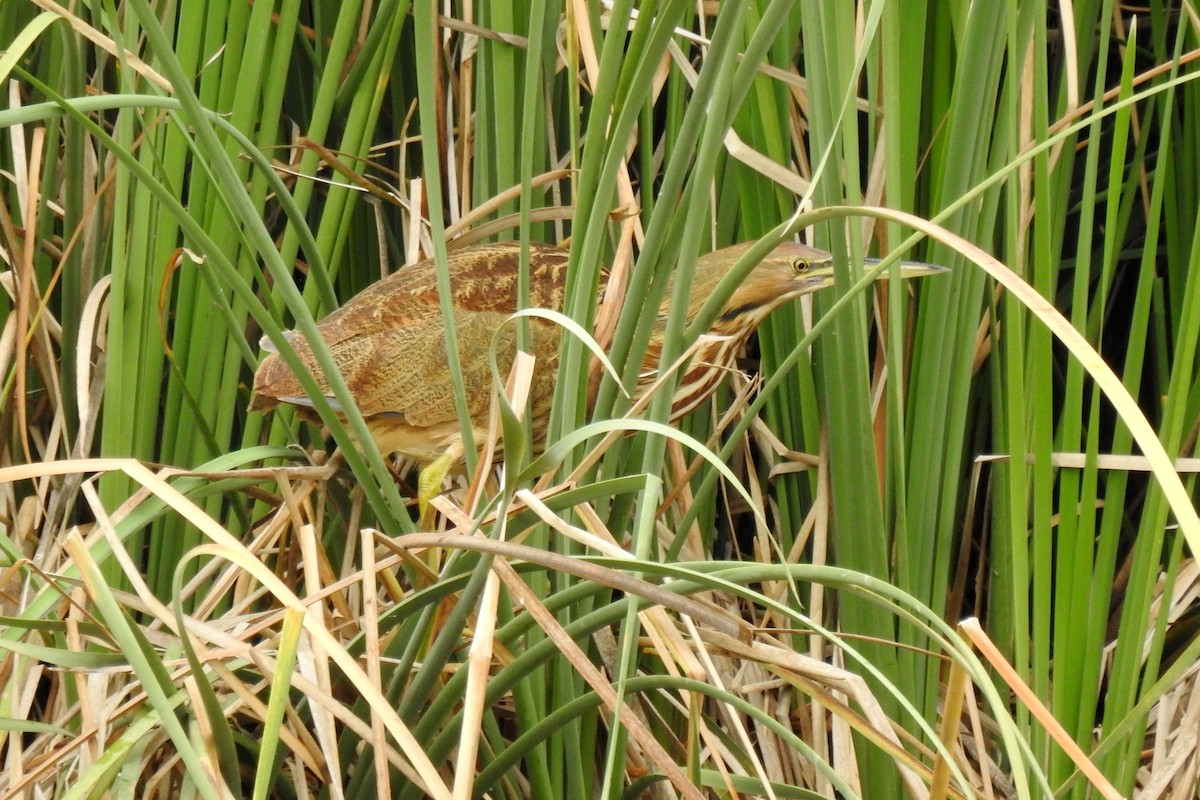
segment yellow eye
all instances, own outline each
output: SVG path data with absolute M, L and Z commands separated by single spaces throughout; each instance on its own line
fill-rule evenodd
M 797 259 L 792 262 L 793 269 L 798 273 L 803 273 L 807 271 L 810 265 L 808 261 L 803 259 Z

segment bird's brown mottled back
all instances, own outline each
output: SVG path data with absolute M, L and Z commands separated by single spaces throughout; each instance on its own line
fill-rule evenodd
M 399 450 L 424 462 L 436 458 L 458 431 L 441 311 L 437 294 L 435 261 L 427 260 L 404 268 L 369 286 L 317 325 L 362 414 L 367 418 L 383 452 Z M 472 417 L 486 416 L 492 381 L 487 349 L 499 329 L 497 352 L 501 371 L 509 369 L 516 350 L 516 326 L 500 326 L 517 308 L 516 276 L 521 250 L 515 242 L 468 247 L 449 255 L 449 275 L 454 298 L 460 358 Z M 282 402 L 298 406 L 315 422 L 311 401 L 280 355 L 271 353 L 256 372 L 252 410 L 267 410 Z M 556 309 L 562 307 L 568 251 L 553 246 L 533 244 L 530 269 L 531 305 Z M 552 379 L 557 366 L 558 329 L 546 321 L 532 319 L 530 325 L 534 354 L 540 359 L 534 397 L 552 395 Z M 323 393 L 332 394 L 307 342 L 296 333 L 291 341 L 306 369 L 315 377 Z

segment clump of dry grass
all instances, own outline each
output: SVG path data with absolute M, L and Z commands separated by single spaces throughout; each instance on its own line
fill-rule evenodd
M 601 742 L 623 730 L 626 769 L 670 780 L 680 796 L 704 796 L 696 780 L 712 789 L 769 795 L 765 785 L 854 794 L 863 746 L 889 753 L 914 797 L 959 795 L 949 769 L 983 796 L 1020 797 L 1001 743 L 1002 728 L 982 686 L 951 679 L 941 703 L 949 709 L 939 751 L 914 738 L 884 709 L 890 702 L 844 664 L 859 658 L 853 645 L 809 618 L 791 610 L 786 600 L 804 580 L 817 606 L 868 586 L 842 582 L 818 566 L 789 569 L 690 561 L 705 557 L 699 540 L 688 536 L 681 564 L 639 560 L 607 529 L 591 501 L 572 500 L 576 480 L 519 490 L 496 510 L 471 511 L 463 489 L 436 498 L 438 530 L 390 537 L 362 524 L 362 499 L 336 465 L 318 458 L 309 464 L 198 474 L 119 460 L 44 461 L 0 470 L 5 516 L 23 550 L 5 571 L 6 798 L 36 791 L 56 796 L 67 786 L 172 796 L 185 784 L 236 778 L 244 791 L 267 776 L 313 792 L 363 773 L 381 798 L 412 784 L 431 796 L 447 796 L 459 784 L 487 792 L 497 779 L 522 796 L 520 758 L 536 739 L 554 734 L 520 715 L 510 691 L 530 670 L 558 664 L 575 672 L 606 727 Z M 1189 797 L 1197 766 L 1195 664 L 1182 665 L 1151 719 L 1141 797 Z M 204 543 L 185 556 L 199 567 L 168 604 L 152 595 L 126 542 L 134 528 L 164 514 L 179 516 L 202 532 Z M 566 575 L 623 611 L 570 631 L 560 621 L 562 596 L 543 587 Z M 235 535 L 188 497 L 209 489 L 253 497 L 263 512 L 246 536 Z M 98 503 L 96 479 L 120 470 L 141 488 L 111 514 Z M 1196 602 L 1195 565 L 1188 561 L 1163 612 L 1174 625 Z M 686 489 L 657 509 L 654 526 L 663 548 L 674 539 L 671 521 L 688 501 Z M 982 676 L 947 629 L 949 674 Z M 759 428 L 758 470 L 784 469 L 767 431 Z M 70 522 L 41 513 L 66 492 L 75 492 L 81 503 Z M 421 673 L 438 639 L 447 644 L 433 679 Z M 561 544 L 534 547 L 527 537 L 544 523 Z M 120 565 L 121 590 L 102 578 L 98 558 Z M 681 475 L 690 470 L 685 449 L 676 446 L 671 461 Z M 480 568 L 487 589 L 471 593 L 464 584 Z M 741 501 L 766 516 L 761 496 Z M 752 549 L 773 549 L 769 538 L 754 537 Z M 568 539 L 579 552 L 561 554 Z M 478 567 L 455 568 L 472 557 Z

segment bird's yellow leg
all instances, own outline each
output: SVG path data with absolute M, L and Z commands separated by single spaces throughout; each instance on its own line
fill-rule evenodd
M 464 449 L 461 440 L 455 440 L 443 454 L 420 470 L 418 477 L 417 495 L 420 518 L 424 522 L 430 502 L 440 491 L 451 468 L 461 459 Z

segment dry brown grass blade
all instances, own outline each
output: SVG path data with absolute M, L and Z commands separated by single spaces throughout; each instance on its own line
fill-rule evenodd
M 1138 774 L 1138 800 L 1164 798 L 1175 800 L 1195 800 L 1200 787 L 1200 662 L 1189 665 L 1162 693 L 1149 714 L 1146 737 L 1151 744 L 1144 750 L 1143 763 Z M 1167 576 L 1161 578 L 1147 618 L 1152 628 L 1144 633 L 1143 653 L 1148 655 L 1155 637 L 1153 626 L 1165 618 L 1169 638 L 1192 640 L 1197 636 L 1195 619 L 1200 612 L 1200 564 L 1191 558 L 1180 564 L 1169 595 L 1163 593 Z M 1160 668 L 1174 670 L 1179 666 L 1165 664 Z M 1172 631 L 1179 631 L 1179 636 L 1172 636 Z M 1173 655 L 1172 662 L 1181 656 Z
M 796 652 L 790 648 L 768 644 L 762 641 L 744 642 L 715 631 L 701 631 L 706 641 L 721 648 L 733 656 L 763 664 L 814 697 L 838 718 L 845 722 L 894 758 L 910 796 L 922 800 L 928 797 L 927 781 L 931 776 L 930 770 L 905 749 L 891 721 L 861 676 Z M 835 699 L 834 692 L 843 692 L 862 709 L 863 716 L 858 716 L 849 707 Z
M 949 680 L 947 681 L 939 734 L 941 741 L 949 746 L 958 738 L 958 729 L 969 684 L 968 674 L 958 661 L 951 659 Z M 942 800 L 948 795 L 951 772 L 948 763 L 939 752 L 935 760 L 930 792 L 931 800 Z
M 507 204 L 517 201 L 521 194 L 522 186 L 514 186 L 495 195 L 466 213 L 459 219 L 444 229 L 447 242 L 447 249 L 450 250 L 482 237 L 465 238 L 461 242 L 459 237 L 466 237 L 479 225 L 483 223 L 486 217 Z M 538 188 L 572 177 L 573 171 L 566 169 L 556 169 L 533 177 L 530 182 L 532 188 Z M 573 208 L 560 209 L 573 213 Z
M 620 722 L 643 750 L 683 796 L 695 800 L 703 800 L 703 796 L 678 766 L 642 721 L 630 711 L 628 704 L 622 702 L 609 682 L 579 647 L 554 616 L 505 560 L 497 559 L 494 567 L 517 602 L 536 619 L 543 632 L 554 642 L 564 656 L 597 694 L 610 713 L 619 715 Z
M 477 761 L 486 705 L 487 682 L 491 674 L 500 594 L 501 577 L 504 573 L 493 564 L 486 581 L 475 618 L 474 631 L 468 653 L 468 675 L 464 701 L 458 751 L 458 768 L 455 773 L 453 792 L 455 800 L 468 800 L 473 795 Z M 535 358 L 524 352 L 517 352 L 507 380 L 505 399 L 519 421 L 524 416 L 533 376 Z M 488 445 L 488 458 L 482 461 L 477 475 L 476 486 L 490 460 L 495 447 L 500 405 L 499 398 L 493 397 Z M 502 542 L 507 538 L 507 515 L 498 519 L 496 539 Z
M 969 618 L 959 623 L 959 630 L 975 647 L 1034 716 L 1059 746 L 1071 759 L 1085 776 L 1107 800 L 1120 800 L 1121 795 L 1062 727 L 1050 711 L 1023 680 L 983 630 L 978 620 L 974 618 Z
M 169 81 L 136 55 L 117 45 L 115 41 L 92 26 L 63 6 L 51 0 L 33 0 L 34 4 L 63 18 L 82 36 L 104 51 L 126 64 L 136 72 L 168 93 L 173 92 L 173 88 Z
M 654 606 L 637 614 L 653 650 L 667 673 L 686 676 L 695 680 L 706 680 L 719 687 L 723 686 L 720 672 L 709 657 L 690 617 L 683 615 L 683 624 L 691 633 L 692 646 L 672 622 L 664 607 Z M 598 534 L 575 527 L 551 512 L 538 498 L 528 491 L 522 491 L 517 494 L 534 513 L 554 530 L 572 540 L 612 557 L 629 560 L 634 557 L 619 546 L 594 514 L 582 513 L 584 520 L 591 520 Z M 690 715 L 707 745 L 718 771 L 728 779 L 731 771 L 741 772 L 735 757 L 728 760 L 720 758 L 722 750 L 719 741 L 701 717 Z M 744 753 L 750 758 L 770 797 L 775 797 L 766 772 L 757 756 L 753 742 L 737 714 L 730 712 L 725 717 L 744 745 Z M 689 692 L 681 692 L 680 703 L 687 708 L 693 708 L 700 700 Z M 702 593 L 710 605 L 715 606 L 708 593 Z
M 392 538 L 382 537 L 377 540 L 399 555 L 402 551 L 432 548 L 458 548 L 502 556 L 510 560 L 519 560 L 537 564 L 547 569 L 566 573 L 629 594 L 641 597 L 651 602 L 697 618 L 710 627 L 734 638 L 749 636 L 749 626 L 743 621 L 735 621 L 707 605 L 666 590 L 661 587 L 615 570 L 609 569 L 577 559 L 529 546 L 474 537 L 466 537 L 456 533 L 413 533 Z
M 1200 675 L 1200 664 L 1195 664 L 1166 696 L 1160 699 L 1156 712 L 1151 720 L 1154 744 L 1150 751 L 1147 762 L 1140 771 L 1138 800 L 1157 800 L 1164 797 L 1173 800 L 1195 800 L 1200 782 Z
M 777 796 L 771 784 L 771 777 L 763 760 L 762 753 L 748 731 L 740 714 L 725 703 L 719 703 L 718 708 L 733 736 L 741 743 L 745 757 L 750 761 L 752 770 L 761 781 L 767 796 L 773 800 Z M 722 673 L 705 644 L 702 635 L 691 618 L 683 617 L 683 623 L 696 645 L 698 658 L 704 666 L 708 682 L 722 691 L 727 691 L 727 681 L 722 678 Z M 737 758 L 729 758 L 727 764 L 717 759 L 721 773 L 726 776 L 731 769 L 739 771 Z M 714 738 L 706 725 L 701 728 L 711 741 Z M 739 680 L 740 669 L 728 677 L 734 680 Z M 714 749 L 714 757 L 718 751 Z
M 31 319 L 38 296 L 33 262 L 36 245 L 34 241 L 26 241 L 17 260 L 17 273 L 15 307 L 16 325 L 15 386 L 14 391 L 20 441 L 26 461 L 33 461 L 29 437 L 27 385 L 28 351 L 36 323 Z M 46 132 L 44 127 L 38 127 L 33 130 L 32 143 L 29 154 L 23 225 L 25 231 L 30 232 L 37 229 L 36 221 L 40 203 L 41 159 Z
M 1133 472 L 1152 472 L 1155 468 L 1153 463 L 1144 456 L 1129 454 L 1065 452 L 1051 452 L 1049 456 L 1049 465 L 1056 468 L 1083 469 L 1088 467 L 1090 458 L 1097 469 L 1108 470 L 1121 470 Z M 1176 473 L 1200 473 L 1200 458 L 1190 457 L 1178 457 L 1172 462 Z M 1010 461 L 1010 456 L 1003 454 L 985 454 L 976 457 L 975 462 L 980 463 Z M 1035 457 L 1031 454 L 1026 457 L 1026 463 L 1033 463 Z
M 318 553 L 317 538 L 312 524 L 303 524 L 296 530 L 301 552 L 305 614 L 312 624 L 326 630 L 331 626 L 324 613 L 325 605 L 314 600 L 323 596 L 321 558 Z M 324 643 L 318 637 L 300 637 L 297 652 L 297 665 L 301 674 L 321 688 L 323 694 L 332 697 L 334 693 L 330 665 L 330 655 Z M 333 715 L 319 704 L 312 704 L 313 731 L 330 774 L 339 775 L 343 773 L 338 746 L 338 736 Z M 336 781 L 331 783 L 330 788 L 335 800 L 344 797 L 341 785 Z
M 376 576 L 377 568 L 375 558 L 374 531 L 365 528 L 360 530 L 362 561 L 362 610 L 361 625 L 365 640 L 364 657 L 368 677 L 375 685 L 382 686 L 381 643 L 379 632 L 379 615 L 380 607 Z M 375 759 L 374 770 L 377 797 L 392 797 L 389 769 L 383 759 Z M 386 730 L 381 717 L 371 708 L 371 735 L 368 740 L 375 752 L 384 752 L 386 745 Z

